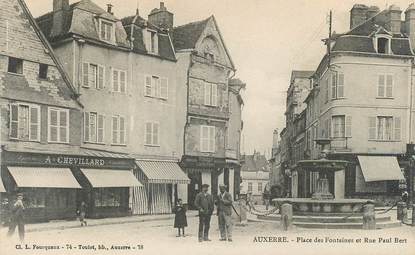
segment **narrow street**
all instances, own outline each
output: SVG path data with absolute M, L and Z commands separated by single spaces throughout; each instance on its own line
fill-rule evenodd
M 27 234 L 26 243 L 30 249 L 17 250 L 15 247 L 5 246 L 5 228 L 1 232 L 1 244 L 6 254 L 114 254 L 115 249 L 119 249 L 116 254 L 185 254 L 190 252 L 194 254 L 276 254 L 280 250 L 289 251 L 293 254 L 319 254 L 331 254 L 335 249 L 337 254 L 342 254 L 337 251 L 344 251 L 344 254 L 355 254 L 361 246 L 355 243 L 346 243 L 345 240 L 362 238 L 362 243 L 367 247 L 373 247 L 375 254 L 412 254 L 415 242 L 415 232 L 413 228 L 405 226 L 398 228 L 371 231 L 355 230 L 293 229 L 287 232 L 282 231 L 278 223 L 260 222 L 249 222 L 246 227 L 234 226 L 234 243 L 222 242 L 218 241 L 219 237 L 217 219 L 214 215 L 212 219 L 210 237 L 213 241 L 198 243 L 197 238 L 198 217 L 188 218 L 189 224 L 187 231 L 187 237 L 176 237 L 176 230 L 172 228 L 172 220 L 166 220 L 147 222 L 99 226 L 40 232 L 32 232 Z M 35 246 L 58 246 L 59 250 L 32 249 Z M 18 244 L 17 233 L 8 245 Z M 272 237 L 273 242 L 264 242 L 263 237 Z M 335 238 L 343 239 L 342 243 L 335 242 Z M 323 239 L 323 243 L 316 242 L 316 238 Z M 97 248 L 101 245 L 105 246 L 109 250 Z M 281 242 L 276 242 L 278 237 L 282 237 Z M 286 238 L 286 242 L 283 242 L 282 238 Z M 393 243 L 386 243 L 391 239 Z

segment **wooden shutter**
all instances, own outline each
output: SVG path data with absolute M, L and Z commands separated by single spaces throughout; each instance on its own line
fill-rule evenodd
M 157 123 L 153 123 L 153 128 L 152 132 L 153 138 L 152 144 L 154 145 L 158 145 L 159 143 L 159 124 Z
M 215 151 L 216 143 L 216 131 L 214 125 L 213 127 L 209 127 L 209 150 L 210 152 L 214 152 Z
M 118 118 L 117 116 L 113 116 L 112 119 L 112 143 L 114 144 L 118 144 L 118 133 L 119 135 L 118 126 Z
M 383 75 L 379 75 L 378 78 L 378 97 L 384 97 L 385 95 L 385 76 Z
M 376 119 L 378 118 L 374 117 L 369 117 L 369 126 L 368 131 L 369 135 L 368 136 L 370 140 L 375 140 L 376 138 Z
M 84 87 L 89 87 L 89 63 L 84 62 L 82 66 L 82 83 Z
M 115 68 L 112 72 L 112 78 L 113 88 L 113 92 L 119 92 L 119 74 L 118 70 L 115 70 Z
M 69 129 L 69 125 L 68 121 L 69 117 L 69 112 L 65 110 L 62 110 L 58 111 L 58 113 L 59 119 L 58 117 L 59 124 L 59 141 L 62 142 L 68 142 L 68 140 L 69 132 L 68 134 Z
M 18 139 L 18 118 L 19 120 L 18 113 L 18 105 L 16 104 L 11 104 L 10 107 L 10 138 L 17 139 Z
M 119 117 L 119 143 L 121 144 L 125 144 L 126 141 L 125 137 L 126 139 L 126 135 L 125 118 L 123 117 Z
M 126 91 L 126 73 L 125 71 L 121 71 L 119 72 L 120 78 L 119 77 L 120 83 L 120 92 L 125 93 Z
M 218 104 L 218 89 L 217 84 L 211 84 L 212 88 L 211 93 L 212 93 L 211 98 L 211 102 L 212 100 L 211 105 L 213 106 L 217 106 Z
M 40 111 L 39 107 L 30 106 L 30 124 L 29 135 L 29 139 L 33 141 L 38 141 L 40 138 Z
M 161 98 L 166 99 L 168 98 L 168 79 L 166 78 L 161 78 L 161 85 L 160 92 Z
M 49 112 L 49 141 L 52 142 L 57 142 L 59 138 L 58 137 L 58 121 L 59 115 L 58 111 L 54 109 L 50 109 Z
M 338 80 L 337 78 L 337 97 L 339 98 L 343 98 L 344 96 L 344 74 L 340 73 L 338 73 L 337 76 Z
M 105 72 L 105 68 L 102 66 L 98 66 L 98 74 L 97 89 L 101 89 L 104 88 Z
M 145 85 L 144 90 L 144 95 L 147 96 L 151 96 L 151 83 L 152 81 L 151 76 L 147 75 L 145 75 L 145 79 L 144 84 Z
M 89 113 L 88 112 L 84 112 L 84 140 L 85 142 L 89 142 L 90 133 L 89 130 L 90 124 L 90 120 Z
M 147 122 L 145 126 L 145 144 L 150 145 L 152 144 L 152 124 L 151 122 Z
M 204 104 L 207 105 L 211 105 L 211 84 L 206 82 L 202 83 L 204 84 Z
M 345 137 L 351 137 L 352 135 L 352 116 L 346 116 L 345 123 Z
M 401 140 L 401 118 L 399 117 L 395 117 L 394 120 L 394 140 L 399 141 Z
M 105 119 L 104 115 L 98 115 L 97 126 L 97 142 L 99 143 L 103 143 L 104 141 L 104 125 Z
M 393 76 L 391 75 L 386 75 L 386 92 L 385 96 L 388 97 L 393 97 Z
M 336 79 L 336 73 L 332 73 L 331 76 L 331 97 L 332 99 L 336 99 L 337 97 L 337 91 L 336 86 L 337 88 Z

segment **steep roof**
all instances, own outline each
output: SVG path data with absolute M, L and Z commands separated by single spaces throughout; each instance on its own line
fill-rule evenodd
M 146 27 L 151 29 L 157 31 L 159 51 L 159 56 L 166 59 L 174 61 L 176 60 L 174 49 L 168 33 L 151 23 L 147 21 L 143 18 L 137 14 L 135 15 L 126 17 L 122 19 L 122 23 L 127 34 L 127 37 L 130 42 L 132 42 L 132 50 L 137 53 L 148 53 L 148 52 L 145 46 L 144 37 L 143 33 Z
M 176 50 L 190 49 L 194 49 L 196 45 L 196 44 L 205 28 L 210 18 L 211 17 L 208 18 L 203 20 L 190 23 L 174 28 L 173 33 L 173 43 Z
M 78 99 L 78 94 L 72 84 L 67 74 L 64 70 L 63 66 L 55 55 L 53 49 L 39 27 L 27 6 L 24 0 L 17 0 L 17 1 L 20 5 L 30 24 L 37 35 L 40 41 L 48 52 L 50 57 L 55 64 L 58 71 L 61 76 L 63 81 L 65 84 L 68 91 L 66 92 L 70 93 L 70 97 L 80 106 L 82 107 L 82 105 Z
M 255 155 L 244 155 L 242 156 L 241 165 L 241 171 L 255 172 L 258 171 L 265 171 L 265 172 L 269 171 L 268 166 L 268 161 L 265 156 L 266 155 L 261 155 L 257 153 L 253 154 Z
M 302 70 L 293 70 L 291 76 L 291 84 L 295 79 L 300 78 L 310 78 L 314 73 L 314 71 Z

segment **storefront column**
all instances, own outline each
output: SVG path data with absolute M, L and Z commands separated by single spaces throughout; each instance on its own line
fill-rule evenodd
M 337 171 L 335 172 L 334 179 L 334 196 L 336 199 L 340 199 L 344 198 L 345 194 L 345 170 L 343 169 L 339 171 Z
M 292 196 L 293 198 L 297 198 L 298 196 L 298 176 L 297 171 L 293 171 L 292 174 L 292 180 L 291 184 L 292 186 L 291 188 L 292 192 Z
M 209 189 L 208 191 L 210 194 L 212 189 L 211 184 L 211 172 L 207 171 L 202 171 L 202 175 L 201 173 L 202 179 L 202 184 L 207 184 L 209 185 Z
M 229 192 L 232 196 L 232 197 L 235 201 L 235 197 L 234 180 L 234 176 L 235 172 L 233 168 L 230 168 L 229 171 Z
M 221 172 L 218 177 L 218 189 L 220 184 L 221 186 L 221 184 L 224 185 L 225 184 L 224 179 L 224 171 L 221 171 Z

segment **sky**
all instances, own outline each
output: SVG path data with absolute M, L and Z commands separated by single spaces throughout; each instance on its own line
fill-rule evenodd
M 165 5 L 174 15 L 174 25 L 176 26 L 207 18 L 213 14 L 217 21 L 226 44 L 237 70 L 235 75 L 248 84 L 243 94 L 245 104 L 243 110 L 244 129 L 241 144 L 242 153 L 250 154 L 255 150 L 270 156 L 274 129 L 282 130 L 285 125 L 285 107 L 286 93 L 289 83 L 292 70 L 315 70 L 324 54 L 325 48 L 321 40 L 328 36 L 327 14 L 331 8 L 333 15 L 333 31 L 340 33 L 347 31 L 349 27 L 350 10 L 355 3 L 370 5 L 375 5 L 383 9 L 388 5 L 395 4 L 404 11 L 411 1 L 360 0 L 260 0 L 164 0 Z M 159 7 L 159 0 L 92 0 L 104 9 L 107 3 L 114 4 L 113 11 L 118 18 L 135 14 L 137 5 L 141 16 L 146 17 L 151 9 Z M 35 17 L 51 11 L 53 0 L 26 0 L 27 5 Z

